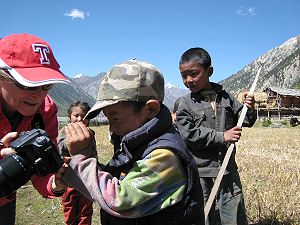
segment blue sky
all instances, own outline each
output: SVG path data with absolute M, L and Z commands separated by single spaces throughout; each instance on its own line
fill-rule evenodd
M 1 11 L 0 16 L 1 24 L 0 37 L 15 33 L 31 33 L 49 42 L 60 65 L 63 72 L 71 77 L 79 73 L 91 76 L 108 71 L 113 65 L 134 57 L 154 64 L 165 75 L 165 80 L 183 87 L 178 67 L 178 62 L 182 53 L 192 47 L 203 47 L 211 54 L 214 71 L 211 80 L 217 82 L 235 73 L 264 53 L 282 43 L 290 38 L 300 34 L 300 0 L 213 0 L 207 1 L 199 0 L 181 1 L 153 0 L 149 1 L 137 0 L 111 0 L 107 1 L 95 0 L 57 0 L 47 1 L 29 0 L 25 1 L 17 0 L 0 0 Z

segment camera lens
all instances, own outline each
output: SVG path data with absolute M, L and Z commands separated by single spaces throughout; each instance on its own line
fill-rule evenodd
M 12 192 L 20 187 L 29 181 L 31 177 L 34 173 L 34 170 L 23 158 L 16 154 L 14 154 L 10 156 L 5 158 L 0 161 L 0 197 L 4 197 L 12 193 Z
M 40 176 L 44 176 L 55 172 L 64 164 L 55 146 L 51 141 L 51 140 L 44 130 L 38 129 L 34 129 L 30 131 L 21 132 L 19 137 L 15 140 L 10 143 L 11 148 L 15 149 L 16 153 L 4 159 L 0 160 L 0 197 L 7 196 L 29 181 L 32 175 Z

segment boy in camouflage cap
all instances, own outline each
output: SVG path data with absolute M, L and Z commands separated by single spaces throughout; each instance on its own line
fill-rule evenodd
M 109 120 L 110 131 L 120 138 L 114 149 L 118 149 L 108 164 L 104 167 L 97 165 L 97 160 L 89 147 L 92 134 L 83 123 L 70 124 L 65 128 L 66 142 L 72 158 L 70 166 L 65 174 L 64 179 L 91 199 L 99 204 L 101 208 L 101 224 L 131 224 L 161 224 L 165 225 L 172 224 L 204 224 L 203 201 L 202 192 L 195 163 L 180 136 L 174 128 L 169 110 L 162 103 L 164 96 L 164 80 L 162 74 L 152 65 L 146 62 L 134 60 L 130 60 L 113 67 L 104 77 L 100 84 L 97 102 L 88 113 L 86 117 L 90 119 L 94 117 L 102 110 Z

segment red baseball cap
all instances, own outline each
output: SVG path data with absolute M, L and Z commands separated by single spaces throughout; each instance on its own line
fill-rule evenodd
M 65 83 L 69 82 L 66 76 L 59 70 L 60 66 L 54 57 L 53 52 L 49 44 L 43 40 L 35 36 L 28 34 L 13 34 L 0 39 L 0 69 L 6 69 L 13 77 L 16 81 L 25 86 L 29 87 L 33 87 L 56 83 Z

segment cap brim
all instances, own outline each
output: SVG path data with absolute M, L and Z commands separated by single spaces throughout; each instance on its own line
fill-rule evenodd
M 45 67 L 22 68 L 14 68 L 10 67 L 2 60 L 0 60 L 0 68 L 6 69 L 17 82 L 27 87 L 33 87 L 57 83 L 66 83 L 70 82 L 64 74 L 58 69 L 56 70 L 51 68 Z
M 118 103 L 121 100 L 99 100 L 101 101 L 97 101 L 94 105 L 87 113 L 84 118 L 85 119 L 92 119 L 98 115 L 104 107 Z
M 34 87 L 39 86 L 56 83 L 68 83 L 69 81 L 65 75 L 59 70 L 55 70 L 50 68 L 44 67 L 37 67 L 33 68 L 13 68 L 8 70 L 15 80 L 21 84 L 28 87 Z

